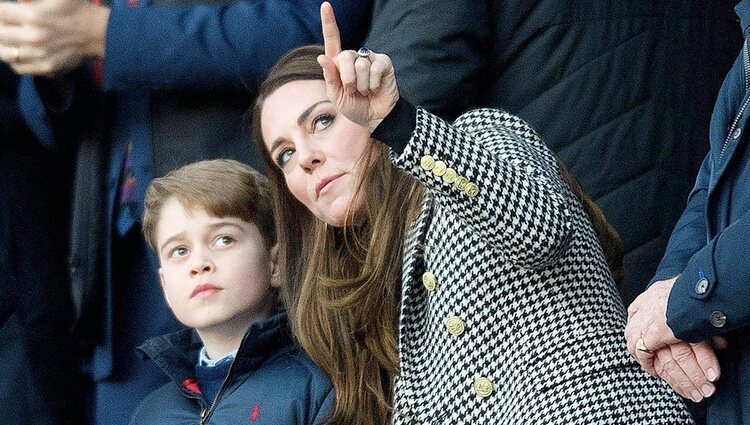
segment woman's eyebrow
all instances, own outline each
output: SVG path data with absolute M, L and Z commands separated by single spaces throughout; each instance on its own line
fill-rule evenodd
M 298 126 L 302 125 L 303 122 L 305 122 L 315 108 L 319 105 L 323 103 L 330 103 L 330 100 L 326 99 L 315 103 L 301 113 L 297 120 L 297 124 Z
M 317 106 L 324 103 L 331 103 L 331 101 L 327 99 L 316 102 L 312 105 L 302 112 L 299 116 L 297 120 L 297 125 L 300 126 L 308 119 L 310 115 Z M 274 152 L 278 147 L 279 145 L 283 144 L 285 139 L 280 137 L 275 140 L 272 144 L 269 150 L 270 153 Z

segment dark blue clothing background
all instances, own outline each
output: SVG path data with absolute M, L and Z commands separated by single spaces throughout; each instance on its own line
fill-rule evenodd
M 39 145 L 27 128 L 18 109 L 16 96 L 18 77 L 7 67 L 0 62 L 0 365 L 0 402 L 2 423 L 9 425 L 52 425 L 82 422 L 82 388 L 74 361 L 75 347 L 70 330 L 73 314 L 65 271 L 65 259 L 72 159 L 68 151 L 52 152 Z
M 717 99 L 710 127 L 710 151 L 703 163 L 685 210 L 673 232 L 664 257 L 652 282 L 680 275 L 668 298 L 667 321 L 678 338 L 693 342 L 704 341 L 713 336 L 724 335 L 729 339 L 729 348 L 719 352 L 722 370 L 716 394 L 707 400 L 709 424 L 750 424 L 750 308 L 750 165 L 748 161 L 748 119 L 750 112 L 750 54 L 747 43 L 726 78 Z M 750 27 L 750 0 L 744 0 L 735 7 L 746 38 Z
M 104 67 L 104 92 L 91 83 L 84 68 L 69 77 L 74 93 L 59 107 L 47 109 L 49 98 L 36 80 L 24 78 L 20 95 L 23 114 L 39 140 L 46 146 L 75 146 L 78 152 L 69 267 L 78 334 L 90 357 L 81 367 L 94 381 L 92 423 L 114 425 L 126 423 L 135 404 L 164 381 L 162 376 L 136 359 L 134 348 L 146 339 L 175 330 L 178 326 L 165 304 L 157 276 L 158 262 L 142 241 L 139 223 L 120 220 L 118 197 L 127 142 L 133 142 L 133 168 L 137 183 L 136 217 L 142 216 L 144 191 L 150 180 L 188 162 L 228 156 L 261 169 L 262 160 L 253 153 L 245 113 L 252 101 L 254 88 L 277 59 L 294 46 L 322 42 L 318 0 L 240 1 L 142 0 L 139 7 L 128 7 L 125 0 L 114 1 L 107 32 Z M 359 45 L 370 2 L 333 0 L 345 48 Z

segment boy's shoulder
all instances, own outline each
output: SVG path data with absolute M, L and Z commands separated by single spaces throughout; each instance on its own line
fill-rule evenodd
M 282 313 L 252 326 L 248 331 L 238 354 L 238 361 L 248 362 L 244 365 L 237 365 L 240 371 L 253 371 L 248 375 L 255 381 L 264 381 L 268 376 L 270 385 L 288 386 L 290 391 L 300 388 L 290 383 L 306 384 L 307 388 L 320 389 L 327 392 L 331 388 L 330 380 L 293 340 L 288 329 L 288 324 L 286 315 Z M 283 380 L 273 378 L 283 376 Z
M 330 386 L 330 380 L 308 356 L 303 351 L 296 343 L 291 342 L 287 349 L 281 350 L 266 363 L 261 369 L 268 369 L 276 373 L 282 373 L 290 380 L 308 381 L 325 386 Z
M 218 423 L 234 423 L 231 418 L 244 417 L 257 418 L 261 423 L 285 425 L 290 424 L 323 424 L 336 396 L 329 378 L 292 342 L 287 349 L 281 350 L 271 356 L 257 368 L 235 377 L 233 388 L 225 393 L 217 407 L 213 418 Z

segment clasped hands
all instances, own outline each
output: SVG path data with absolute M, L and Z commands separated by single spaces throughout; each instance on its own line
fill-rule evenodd
M 720 377 L 720 367 L 714 348 L 726 348 L 726 339 L 719 337 L 714 338 L 711 342 L 689 343 L 677 339 L 666 321 L 666 309 L 670 292 L 678 277 L 656 282 L 634 300 L 628 309 L 628 321 L 625 331 L 628 350 L 643 368 L 646 372 L 667 382 L 678 394 L 695 402 L 699 402 L 714 393 L 716 389 L 714 382 Z
M 0 59 L 8 64 L 17 74 L 51 77 L 76 68 L 87 58 L 104 58 L 104 53 L 106 33 L 110 11 L 108 7 L 96 5 L 87 0 L 35 0 L 37 1 L 0 2 Z

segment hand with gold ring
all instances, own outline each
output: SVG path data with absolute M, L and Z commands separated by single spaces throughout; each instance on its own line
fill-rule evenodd
M 678 340 L 666 322 L 666 308 L 670 292 L 677 278 L 670 279 L 656 282 L 633 302 L 628 309 L 628 321 L 625 332 L 629 352 L 649 374 L 662 379 L 679 394 L 696 402 L 700 402 L 703 398 L 711 396 L 715 391 L 714 382 L 719 378 L 720 370 L 718 359 L 712 346 L 708 342 L 688 343 Z
M 635 299 L 628 309 L 628 321 L 625 331 L 628 350 L 648 373 L 656 375 L 653 364 L 654 360 L 654 353 L 661 348 L 680 341 L 674 335 L 666 320 L 666 311 L 668 298 L 676 278 L 657 282 L 650 286 L 645 292 Z
M 635 346 L 636 350 L 651 354 L 652 352 L 653 351 L 649 350 L 644 341 L 642 336 L 636 340 Z
M 110 11 L 109 7 L 95 4 L 88 0 L 39 0 L 35 1 L 0 2 L 0 51 L 2 58 L 18 74 L 50 77 L 62 74 L 77 67 L 90 58 L 103 58 L 106 34 Z

